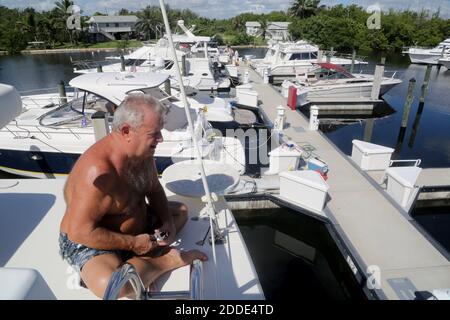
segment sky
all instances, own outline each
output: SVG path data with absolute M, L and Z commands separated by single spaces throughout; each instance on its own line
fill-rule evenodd
M 182 9 L 188 8 L 200 15 L 210 18 L 229 18 L 244 12 L 267 13 L 271 11 L 280 10 L 286 11 L 293 0 L 166 0 L 164 1 L 172 7 Z M 399 9 L 408 9 L 418 11 L 423 8 L 435 12 L 440 6 L 441 17 L 446 18 L 450 18 L 450 0 L 322 0 L 320 4 L 332 6 L 338 4 L 357 4 L 365 8 L 378 3 L 382 10 L 386 10 L 390 8 Z M 84 15 L 88 15 L 97 11 L 103 13 L 114 14 L 123 7 L 131 11 L 141 9 L 148 5 L 159 5 L 159 0 L 99 0 L 95 1 L 89 0 L 74 0 L 74 3 L 80 7 Z M 48 10 L 53 8 L 55 0 L 0 0 L 0 5 L 12 8 L 19 8 L 32 7 L 38 10 Z

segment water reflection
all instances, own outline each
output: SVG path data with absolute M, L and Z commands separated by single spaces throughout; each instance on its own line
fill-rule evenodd
M 293 299 L 298 300 L 339 299 L 366 299 L 364 295 L 324 224 L 319 221 L 288 209 L 245 210 L 233 211 L 253 261 L 265 295 L 267 299 L 284 301 Z

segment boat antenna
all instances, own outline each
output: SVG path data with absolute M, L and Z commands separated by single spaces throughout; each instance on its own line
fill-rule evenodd
M 159 0 L 165 26 L 167 36 L 174 59 L 176 73 L 178 80 L 182 101 L 184 106 L 187 119 L 189 132 L 192 138 L 198 162 L 200 168 L 201 178 L 205 193 L 207 210 L 209 214 L 210 227 L 211 233 L 211 241 L 213 257 L 216 273 L 219 266 L 218 266 L 215 247 L 216 238 L 220 233 L 216 219 L 216 215 L 211 194 L 209 188 L 198 143 L 194 135 L 194 129 L 192 119 L 191 120 L 190 107 L 186 95 L 179 64 L 175 50 L 170 26 L 164 2 L 164 0 Z M 217 274 L 216 275 L 216 298 L 219 286 Z

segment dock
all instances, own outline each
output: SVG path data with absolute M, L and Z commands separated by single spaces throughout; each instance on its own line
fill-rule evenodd
M 348 253 L 344 257 L 357 278 L 367 281 L 366 287 L 379 299 L 408 300 L 425 298 L 424 292 L 431 292 L 436 289 L 450 288 L 450 266 L 449 257 L 432 242 L 427 235 L 410 220 L 406 219 L 401 207 L 395 203 L 371 177 L 360 169 L 348 156 L 343 153 L 324 135 L 319 131 L 310 131 L 308 119 L 298 112 L 289 110 L 286 99 L 269 84 L 264 84 L 262 78 L 246 64 L 240 64 L 238 73 L 243 74 L 247 71 L 254 90 L 258 93 L 259 109 L 267 124 L 271 124 L 277 116 L 276 106 L 286 106 L 286 125 L 283 131 L 284 137 L 301 146 L 306 143 L 314 147 L 314 153 L 328 164 L 329 170 L 327 183 L 330 187 L 328 193 L 329 199 L 323 212 L 328 223 L 332 225 L 343 241 Z M 442 173 L 432 170 L 423 170 L 428 173 L 423 176 L 423 183 L 433 180 Z

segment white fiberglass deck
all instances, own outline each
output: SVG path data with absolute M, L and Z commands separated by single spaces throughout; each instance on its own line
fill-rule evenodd
M 65 210 L 65 204 L 62 191 L 66 179 L 46 180 L 2 179 L 0 183 L 0 241 L 1 245 L 0 256 L 0 267 L 21 268 L 33 268 L 41 273 L 55 299 L 97 299 L 89 290 L 79 287 L 77 276 L 59 256 L 58 239 L 59 225 Z M 190 219 L 179 235 L 180 243 L 178 248 L 203 250 L 210 259 L 203 264 L 205 293 L 205 299 L 263 299 L 264 297 L 259 281 L 246 247 L 233 216 L 222 197 L 215 205 L 219 213 L 219 227 L 227 227 L 226 236 L 227 244 L 217 246 L 218 270 L 214 268 L 211 246 L 206 241 L 204 247 L 194 244 L 203 238 L 209 225 L 209 218 L 196 221 Z M 161 277 L 157 284 L 160 291 L 188 290 L 189 286 L 188 277 L 190 268 L 184 267 Z M 169 200 L 182 201 L 188 205 L 191 216 L 197 216 L 203 207 L 199 199 L 179 197 L 166 190 Z M 219 285 L 216 297 L 216 275 Z
M 309 143 L 315 148 L 314 153 L 326 162 L 330 169 L 327 182 L 330 187 L 328 193 L 330 198 L 324 211 L 330 221 L 340 233 L 363 269 L 373 265 L 380 269 L 381 288 L 382 292 L 379 296 L 389 299 L 399 299 L 406 298 L 395 292 L 389 282 L 399 278 L 406 278 L 410 280 L 417 291 L 432 291 L 433 289 L 450 288 L 450 263 L 445 256 L 438 251 L 402 214 L 397 206 L 390 201 L 385 193 L 379 188 L 342 153 L 319 131 L 308 131 L 309 124 L 308 120 L 298 112 L 291 111 L 286 107 L 286 125 L 283 133 L 293 141 L 299 144 Z M 276 107 L 280 105 L 286 106 L 286 100 L 274 89 L 269 85 L 263 84 L 260 76 L 248 66 L 242 65 L 238 68 L 242 75 L 248 69 L 252 86 L 258 93 L 258 98 L 261 102 L 260 109 L 267 119 L 273 122 L 277 115 Z

